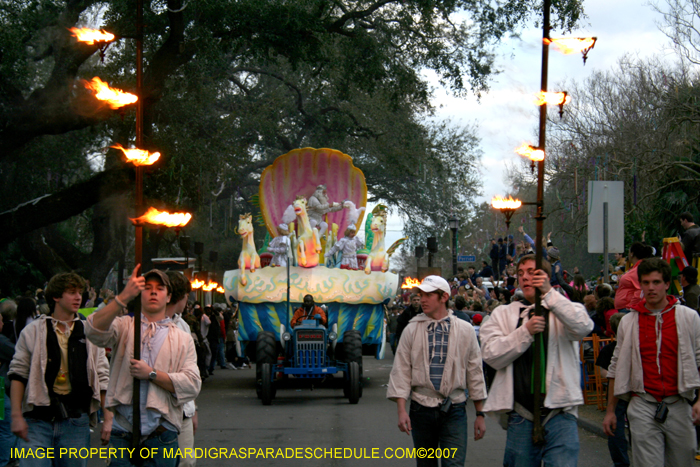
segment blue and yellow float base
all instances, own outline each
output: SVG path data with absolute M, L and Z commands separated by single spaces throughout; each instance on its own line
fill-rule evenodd
M 287 308 L 287 268 L 268 267 L 257 270 L 253 273 L 246 271 L 247 283 L 244 287 L 240 283 L 240 270 L 227 271 L 224 276 L 224 285 L 227 302 L 239 301 L 239 341 L 255 342 L 258 332 L 262 330 L 273 332 L 279 340 L 280 325 L 290 322 L 294 311 L 300 306 L 305 295 L 312 294 L 317 305 L 326 304 L 330 328 L 337 323 L 338 338 L 341 343 L 345 330 L 360 330 L 363 344 L 378 346 L 376 357 L 380 357 L 385 338 L 385 306 L 395 295 L 398 285 L 397 274 L 374 272 L 368 275 L 361 271 L 344 270 L 320 266 L 315 268 L 291 267 L 289 277 L 290 306 Z

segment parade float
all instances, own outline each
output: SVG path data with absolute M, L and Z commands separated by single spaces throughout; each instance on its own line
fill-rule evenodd
M 367 190 L 364 174 L 354 165 L 350 157 L 337 150 L 305 148 L 294 150 L 277 158 L 261 175 L 258 200 L 261 215 L 255 223 L 251 214 L 241 216 L 238 231 L 244 241 L 237 269 L 227 271 L 223 277 L 227 302 L 237 301 L 239 308 L 239 339 L 247 344 L 248 354 L 252 358 L 260 332 L 270 333 L 276 342 L 282 342 L 294 312 L 302 304 L 304 295 L 311 294 L 317 305 L 325 305 L 328 318 L 328 329 L 337 337 L 333 344 L 342 347 L 347 330 L 359 334 L 364 351 L 382 359 L 385 340 L 385 306 L 396 294 L 399 280 L 396 274 L 389 272 L 389 258 L 402 239 L 387 249 L 384 244 L 387 208 L 379 204 L 372 213 L 365 213 Z M 266 228 L 271 241 L 258 251 L 253 242 L 253 225 Z M 356 260 L 349 244 L 359 246 L 361 242 L 353 243 L 353 233 L 360 229 L 365 218 L 365 249 L 357 252 Z M 279 245 L 286 254 L 276 253 L 271 265 L 268 250 L 278 251 Z M 341 241 L 343 248 L 332 248 Z M 261 264 L 260 255 L 268 257 Z

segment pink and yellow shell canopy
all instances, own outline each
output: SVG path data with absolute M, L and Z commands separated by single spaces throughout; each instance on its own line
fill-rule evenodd
M 351 157 L 337 150 L 306 148 L 294 150 L 279 157 L 263 171 L 259 188 L 259 196 L 260 206 L 267 229 L 273 237 L 278 235 L 276 226 L 281 223 L 284 211 L 299 196 L 310 197 L 319 185 L 326 185 L 328 198 L 332 202 L 342 203 L 345 199 L 352 201 L 358 209 L 367 205 L 367 189 L 364 175 L 361 170 L 354 166 Z M 341 232 L 350 224 L 346 209 L 328 214 L 328 224 L 337 223 Z M 360 225 L 363 216 L 361 214 L 356 225 Z

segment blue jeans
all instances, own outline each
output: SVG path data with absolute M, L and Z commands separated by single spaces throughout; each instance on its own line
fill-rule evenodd
M 579 453 L 578 431 L 576 417 L 570 414 L 560 413 L 549 420 L 544 426 L 545 436 L 545 445 L 536 447 L 532 442 L 533 423 L 513 411 L 509 416 L 504 462 L 504 467 L 540 467 L 544 461 L 544 467 L 576 467 Z
M 174 454 L 178 448 L 178 433 L 168 430 L 159 435 L 148 439 L 142 443 L 141 448 L 146 459 L 143 464 L 144 467 L 175 467 L 178 463 L 179 459 L 174 457 L 165 459 L 164 449 L 172 449 Z M 132 434 L 118 429 L 111 430 L 110 447 L 118 448 L 131 448 L 132 438 Z M 111 459 L 110 467 L 127 467 L 131 465 L 129 456 L 119 457 Z M 151 448 L 156 448 L 158 452 L 152 457 L 150 457 Z M 128 452 L 126 451 L 117 451 L 120 452 Z M 138 453 L 134 452 L 134 456 Z
M 55 459 L 45 459 L 26 458 L 20 460 L 20 467 L 86 467 L 89 455 L 82 459 L 78 455 L 71 458 L 67 455 L 59 456 L 60 448 L 90 448 L 90 439 L 89 416 L 85 412 L 78 418 L 72 418 L 54 422 L 48 422 L 27 417 L 29 443 L 18 438 L 19 448 L 29 449 L 48 448 L 55 448 Z
M 218 363 L 221 368 L 226 368 L 226 362 L 225 355 L 226 345 L 224 339 L 220 337 L 219 340 L 218 355 Z
M 11 406 L 8 394 L 6 392 L 4 400 L 4 419 L 0 421 L 0 466 L 4 467 L 9 462 L 12 448 L 16 446 L 18 438 L 11 432 Z
M 209 342 L 209 345 L 211 353 L 211 357 L 210 364 L 208 369 L 209 373 L 213 374 L 215 365 L 216 365 L 216 361 L 218 357 L 219 347 L 219 343 L 218 338 L 216 339 L 212 338 Z
M 447 414 L 441 414 L 439 407 L 432 408 L 423 406 L 411 400 L 410 407 L 410 416 L 413 442 L 415 449 L 424 448 L 428 451 L 428 455 L 433 454 L 432 458 L 428 457 L 422 458 L 416 457 L 418 467 L 438 467 L 438 459 L 435 455 L 435 449 L 440 448 L 444 453 L 449 452 L 450 456 L 442 456 L 441 467 L 463 467 L 465 463 L 467 443 L 467 425 L 466 402 L 453 404 Z
M 616 436 L 608 437 L 608 446 L 611 458 L 615 467 L 629 467 L 630 463 L 628 451 L 628 443 L 625 430 L 625 423 L 628 404 L 625 400 L 619 399 L 617 403 L 615 413 L 617 421 L 615 435 Z

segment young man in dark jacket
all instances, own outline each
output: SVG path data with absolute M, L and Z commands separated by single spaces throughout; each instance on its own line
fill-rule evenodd
M 688 266 L 681 272 L 680 281 L 683 288 L 683 298 L 687 306 L 697 311 L 700 309 L 700 287 L 698 284 L 698 270 L 692 266 Z
M 399 316 L 397 319 L 396 335 L 395 340 L 395 346 L 398 347 L 402 333 L 412 318 L 422 313 L 420 302 L 420 296 L 416 293 L 412 293 L 410 297 L 410 303 Z
M 684 232 L 681 239 L 684 253 L 689 264 L 693 264 L 692 260 L 694 255 L 700 255 L 700 226 L 695 224 L 693 216 L 689 212 L 685 212 L 680 215 L 680 222 L 681 226 L 684 230 Z
M 491 241 L 492 246 L 489 254 L 491 261 L 491 265 L 494 273 L 492 273 L 495 277 L 499 277 L 499 265 L 500 249 L 499 242 L 498 244 L 494 238 Z M 502 239 L 499 239 L 501 244 L 502 244 Z

